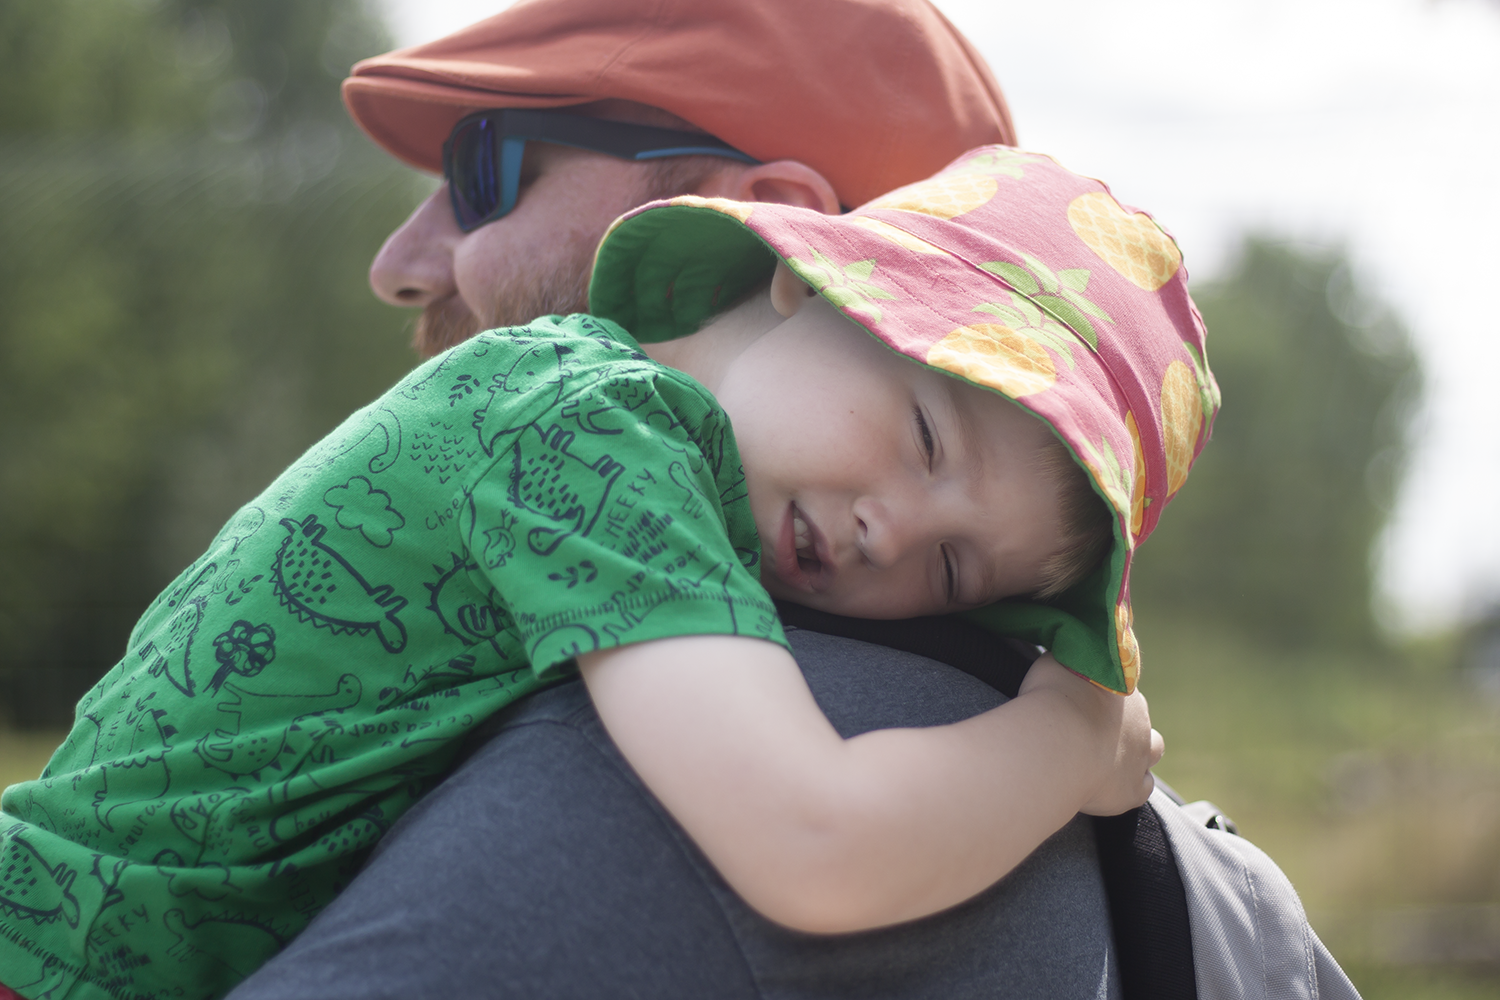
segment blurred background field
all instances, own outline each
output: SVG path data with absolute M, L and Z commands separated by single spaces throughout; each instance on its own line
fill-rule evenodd
M 0 337 L 0 786 L 37 775 L 68 722 L 75 698 L 120 656 L 138 611 L 283 464 L 410 367 L 409 316 L 375 302 L 364 281 L 373 252 L 432 185 L 379 153 L 346 121 L 336 89 L 351 62 L 393 44 L 381 15 L 404 8 L 343 0 L 7 0 L 0 13 Z M 1500 620 L 1477 601 L 1420 634 L 1398 628 L 1377 597 L 1377 557 L 1411 469 L 1423 467 L 1413 422 L 1433 393 L 1430 366 L 1353 244 L 1313 242 L 1270 226 L 1253 226 L 1193 288 L 1210 328 L 1210 359 L 1226 399 L 1212 442 L 1140 557 L 1135 585 L 1146 689 L 1169 748 L 1159 773 L 1189 798 L 1211 798 L 1289 872 L 1319 930 L 1367 997 L 1463 998 L 1500 995 Z M 955 14 L 993 62 L 1024 128 L 1032 116 L 1010 85 L 1003 53 Z
M 1168 751 L 1157 772 L 1188 799 L 1209 798 L 1237 822 L 1240 831 L 1275 858 L 1298 888 L 1315 928 L 1367 998 L 1495 997 L 1500 983 L 1500 705 L 1492 680 L 1454 667 L 1453 648 L 1442 642 L 1373 656 L 1339 651 L 1288 650 L 1236 641 L 1217 631 L 1160 617 L 1142 622 L 1141 640 L 1154 651 L 1148 689 L 1155 722 L 1167 735 Z

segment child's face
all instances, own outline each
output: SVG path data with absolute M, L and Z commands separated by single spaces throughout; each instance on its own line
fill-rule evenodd
M 1064 546 L 1055 485 L 1037 467 L 1049 430 L 1010 401 L 904 359 L 852 323 L 821 297 L 811 297 L 791 316 L 750 344 L 725 367 L 714 392 L 731 419 L 747 477 L 750 502 L 762 545 L 762 582 L 772 595 L 826 611 L 859 617 L 897 618 L 962 610 L 1037 588 L 1045 560 Z

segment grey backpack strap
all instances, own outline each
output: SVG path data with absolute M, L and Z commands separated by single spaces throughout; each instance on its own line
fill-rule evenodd
M 1177 861 L 1191 927 L 1197 995 L 1206 1000 L 1359 1000 L 1356 990 L 1311 929 L 1296 892 L 1280 869 L 1256 845 L 1226 830 L 1206 825 L 1204 818 L 1178 805 L 1159 788 L 1148 802 Z M 1198 813 L 1217 813 L 1203 808 Z

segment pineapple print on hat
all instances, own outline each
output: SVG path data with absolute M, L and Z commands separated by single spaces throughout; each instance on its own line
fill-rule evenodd
M 1163 379 L 1161 390 L 1161 410 L 1168 476 L 1168 496 L 1174 494 L 1186 481 L 1203 420 L 1198 382 L 1192 369 L 1181 361 L 1174 360 L 1169 365 Z
M 1011 148 L 993 147 L 987 151 L 974 156 L 959 166 L 943 173 L 954 175 L 970 173 L 979 173 L 1003 175 L 1018 179 L 1024 176 L 1023 164 L 1036 159 L 1036 155 L 1025 153 Z
M 880 324 L 883 313 L 871 300 L 893 300 L 897 297 L 871 281 L 877 262 L 872 258 L 853 262 L 841 267 L 815 248 L 810 248 L 811 262 L 788 256 L 785 260 L 790 269 L 824 296 L 830 302 L 845 311 L 872 324 Z
M 1026 296 L 1011 292 L 1009 302 L 990 302 L 978 304 L 972 311 L 986 313 L 1001 320 L 1001 324 L 991 324 L 1010 331 L 1018 336 L 1049 348 L 1058 355 L 1068 370 L 1075 367 L 1074 345 L 1077 339 L 1072 331 L 1043 312 Z
M 1127 694 L 1134 691 L 1139 679 L 1140 665 L 1139 645 L 1133 630 L 1133 613 L 1128 603 L 1123 602 L 1116 605 L 1115 612 L 1116 640 Z
M 1010 294 L 1012 306 L 1030 315 L 1040 316 L 1043 309 L 1050 320 L 1036 320 L 1028 324 L 1061 333 L 1066 346 L 1048 343 L 1053 349 L 1067 354 L 1068 364 L 1072 367 L 1072 344 L 1074 337 L 1080 338 L 1094 351 L 1098 351 L 1098 334 L 1089 318 L 1112 323 L 1112 318 L 1101 308 L 1085 296 L 1091 273 L 1086 269 L 1067 269 L 1055 273 L 1040 260 L 1022 251 L 1020 255 L 1025 265 L 996 261 L 980 264 L 980 269 L 999 276 L 1013 290 Z M 987 311 L 1010 321 L 1011 312 L 992 302 L 975 307 L 975 311 Z
M 670 199 L 669 204 L 676 206 L 683 206 L 709 208 L 728 214 L 743 223 L 748 222 L 754 210 L 754 204 L 718 197 L 705 197 L 694 195 L 682 195 Z
M 1138 536 L 1142 527 L 1146 497 L 1145 498 L 1146 475 L 1143 450 L 1137 423 L 1132 412 L 1127 410 L 1125 419 L 1127 430 L 1130 435 L 1135 454 L 1134 469 L 1134 481 L 1131 493 L 1130 516 L 1130 531 L 1132 539 Z
M 867 209 L 891 209 L 924 214 L 943 219 L 951 219 L 974 210 L 990 201 L 998 191 L 998 184 L 994 178 L 983 174 L 970 174 L 942 178 L 903 188 L 886 197 L 868 205 Z
M 1219 387 L 1211 371 L 1207 366 L 1205 358 L 1196 345 L 1184 341 L 1184 346 L 1187 350 L 1193 365 L 1194 373 L 1198 385 L 1200 405 L 1206 418 L 1210 420 L 1221 404 L 1221 396 Z
M 1138 443 L 1133 438 L 1131 443 L 1135 446 L 1134 477 L 1121 461 L 1108 437 L 1101 436 L 1098 449 L 1089 444 L 1079 452 L 1079 458 L 1116 512 L 1128 516 L 1131 526 L 1126 542 L 1133 547 L 1140 523 L 1137 508 L 1143 493 L 1144 477 Z
M 1014 399 L 1045 391 L 1056 381 L 1056 368 L 1046 350 L 1033 339 L 1000 324 L 971 324 L 954 330 L 929 348 L 925 361 L 931 366 L 963 376 L 973 382 L 995 388 Z
M 948 252 L 897 227 L 877 219 L 862 216 L 850 219 L 851 223 L 866 229 L 903 248 L 920 254 L 940 256 L 949 256 Z
M 1151 218 L 1143 213 L 1128 214 L 1107 192 L 1095 191 L 1078 196 L 1068 205 L 1067 218 L 1074 232 L 1103 260 L 1138 287 L 1153 292 L 1171 280 L 1181 266 L 1181 255 L 1174 241 L 1161 230 Z
M 974 157 L 956 169 L 946 171 L 937 178 L 901 188 L 864 206 L 863 210 L 890 209 L 920 213 L 943 219 L 951 219 L 969 212 L 989 202 L 998 191 L 997 174 L 1020 179 L 1024 173 L 1023 164 L 1030 158 L 1025 154 L 1007 149 L 994 149 Z

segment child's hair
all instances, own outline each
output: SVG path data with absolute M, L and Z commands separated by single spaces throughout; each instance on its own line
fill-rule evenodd
M 1059 438 L 1049 435 L 1047 443 L 1037 461 L 1038 472 L 1057 484 L 1064 545 L 1043 564 L 1041 582 L 1032 596 L 1042 599 L 1056 596 L 1077 583 L 1097 566 L 1112 541 L 1114 515 L 1106 503 L 1094 490 L 1086 472 Z

